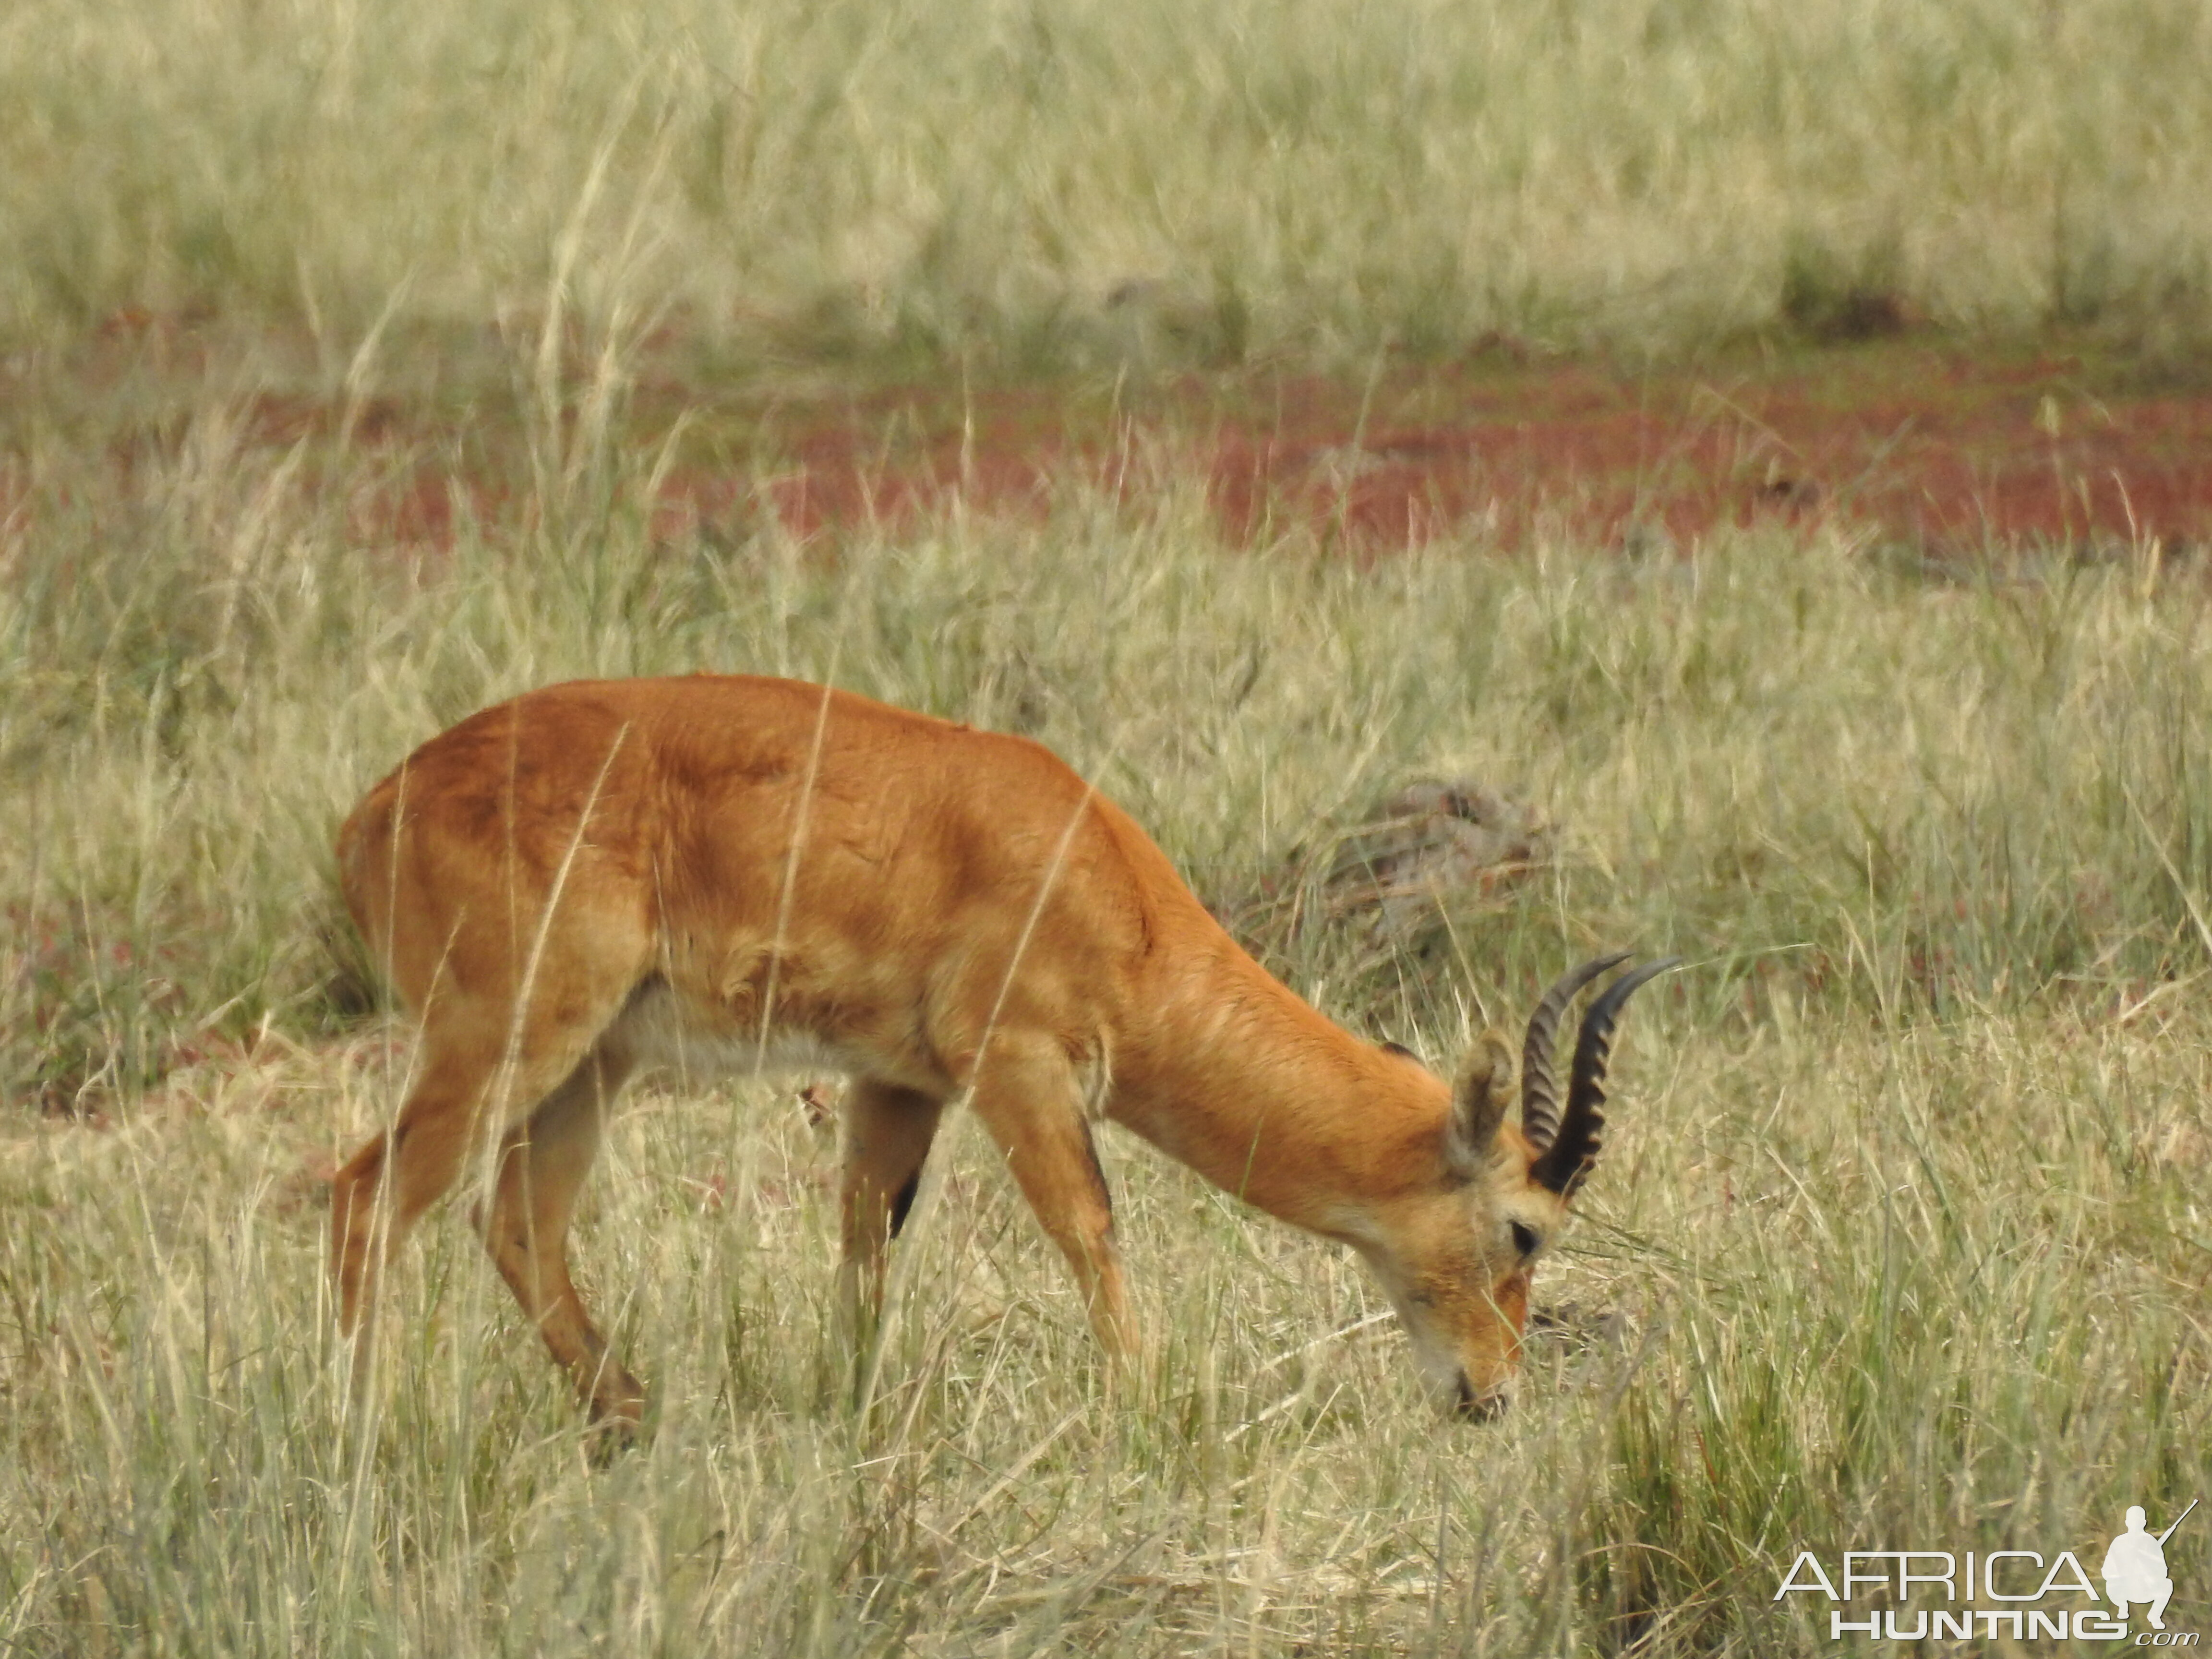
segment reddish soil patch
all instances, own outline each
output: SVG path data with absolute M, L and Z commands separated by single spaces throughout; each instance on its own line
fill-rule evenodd
M 2158 543 L 2169 556 L 2212 543 L 2212 371 L 2162 390 L 2094 348 L 1981 353 L 1925 332 L 1644 372 L 1494 351 L 1454 364 L 1388 363 L 1367 381 L 1250 368 L 1140 386 L 1086 382 L 967 391 L 948 382 L 854 392 L 732 390 L 676 337 L 648 343 L 620 467 L 653 454 L 681 413 L 684 432 L 653 508 L 662 532 L 741 535 L 769 515 L 804 537 L 910 521 L 957 502 L 980 514 L 1037 514 L 1073 483 L 1135 500 L 1170 483 L 1201 488 L 1230 536 L 1255 541 L 1299 528 L 1364 556 L 1452 535 L 1510 550 L 1553 538 L 1636 549 L 1686 544 L 1718 530 L 1765 521 L 1838 525 L 1938 559 L 2036 544 L 2090 554 Z M 349 468 L 347 520 L 363 542 L 445 548 L 462 517 L 504 518 L 533 497 L 506 344 L 468 338 L 392 347 L 393 363 L 427 376 L 417 391 L 347 403 L 266 392 L 243 399 L 248 441 L 272 447 L 333 441 L 380 459 L 373 479 Z M 61 373 L 76 387 L 129 386 L 142 402 L 171 407 L 122 447 L 171 442 L 224 351 L 197 323 L 125 320 Z M 25 503 L 25 481 L 0 414 L 0 526 Z
M 1507 547 L 1554 535 L 1632 547 L 1677 543 L 1763 520 L 1841 523 L 1939 557 L 2032 544 L 2094 551 L 2160 541 L 2170 553 L 2212 538 L 2212 392 L 2130 391 L 2069 356 L 1993 361 L 1943 347 L 1890 343 L 1708 373 L 1619 374 L 1587 364 L 1483 364 L 1403 371 L 1366 387 L 1311 377 L 1184 382 L 1138 409 L 1098 412 L 1034 390 L 972 396 L 957 406 L 937 393 L 881 394 L 832 409 L 786 407 L 763 417 L 761 452 L 775 458 L 761 489 L 785 524 L 803 533 L 901 519 L 958 497 L 973 508 L 1030 510 L 1070 476 L 1130 492 L 1133 455 L 1194 469 L 1231 534 L 1253 538 L 1301 521 L 1361 551 L 1376 551 L 1468 532 Z M 710 512 L 730 490 L 685 472 L 676 491 Z

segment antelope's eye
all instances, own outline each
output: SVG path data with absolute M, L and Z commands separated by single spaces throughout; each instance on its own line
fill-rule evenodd
M 1532 1256 L 1537 1250 L 1541 1242 L 1540 1237 L 1531 1229 L 1516 1220 L 1510 1224 L 1514 1247 L 1523 1259 Z

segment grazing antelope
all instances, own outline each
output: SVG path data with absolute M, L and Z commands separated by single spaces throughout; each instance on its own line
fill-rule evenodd
M 653 1064 L 831 1066 L 849 1074 L 842 1226 L 848 1294 L 879 1304 L 887 1244 L 901 1228 L 947 1102 L 969 1101 L 1082 1288 L 1098 1339 L 1118 1356 L 1136 1341 L 1091 1123 L 1109 1117 L 1249 1204 L 1359 1251 L 1385 1285 L 1441 1395 L 1467 1409 L 1502 1401 L 1516 1364 L 1533 1265 L 1596 1154 L 1610 1035 L 1622 1003 L 1668 962 L 1617 978 L 1583 1018 L 1562 1110 L 1553 1067 L 1553 1034 L 1573 996 L 1626 956 L 1589 962 L 1554 985 L 1530 1019 L 1522 1053 L 1521 1127 L 1506 1124 L 1512 1057 L 1496 1032 L 1480 1039 L 1455 1090 L 1407 1054 L 1352 1037 L 1268 975 L 1224 932 L 1137 824 L 1044 748 L 822 687 L 770 678 L 702 677 L 555 685 L 478 713 L 427 744 L 367 795 L 339 834 L 340 874 L 351 915 L 422 1029 L 417 1069 L 393 1127 L 364 1145 L 333 1181 L 333 1264 L 343 1329 L 356 1332 L 390 1251 L 495 1133 L 500 1138 L 482 1231 L 496 1266 L 596 1418 L 635 1425 L 644 1391 L 608 1350 L 570 1280 L 564 1238 L 611 1101 L 630 1073 Z

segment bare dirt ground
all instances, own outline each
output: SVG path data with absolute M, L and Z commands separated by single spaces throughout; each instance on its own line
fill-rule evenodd
M 1455 535 L 1512 550 L 1559 538 L 1651 552 L 1758 521 L 1844 525 L 1894 549 L 1941 562 L 2033 546 L 2100 556 L 2126 550 L 2180 559 L 2212 541 L 2212 369 L 2150 371 L 2089 345 L 1993 350 L 1923 333 L 1850 345 L 1734 353 L 1703 363 L 1652 369 L 1545 358 L 1507 345 L 1458 363 L 1382 363 L 1364 378 L 1252 367 L 1146 380 L 1097 377 L 1017 386 L 962 386 L 953 376 L 892 385 L 815 374 L 779 384 L 720 380 L 677 339 L 650 343 L 623 405 L 622 441 L 644 454 L 674 433 L 653 508 L 669 530 L 739 534 L 768 514 L 804 537 L 907 520 L 959 500 L 983 513 L 1036 511 L 1072 478 L 1134 497 L 1171 480 L 1200 479 L 1226 534 L 1245 540 L 1302 523 L 1345 550 L 1367 557 Z M 310 432 L 336 433 L 388 459 L 380 485 L 350 508 L 364 539 L 445 544 L 459 511 L 491 512 L 527 488 L 526 426 L 497 342 L 445 340 L 393 353 L 409 387 L 359 399 L 257 389 L 242 395 L 247 441 L 287 447 Z M 146 415 L 109 429 L 123 465 L 175 435 L 173 410 L 205 408 L 204 380 L 241 359 L 236 343 L 201 337 L 189 323 L 124 318 L 79 362 L 0 366 L 0 390 L 25 405 L 64 374 L 82 398 L 135 386 Z M 262 359 L 305 361 L 299 343 L 263 343 Z M 0 498 L 8 489 L 9 433 L 0 429 Z
M 1115 483 L 1132 431 L 1161 438 L 1202 473 L 1225 529 L 1240 536 L 1300 516 L 1368 553 L 1473 531 L 1510 548 L 1545 533 L 1647 549 L 1769 519 L 1839 521 L 1936 559 L 2034 543 L 2091 552 L 2159 543 L 2173 556 L 2212 534 L 2212 384 L 2160 386 L 2083 356 L 2054 353 L 1996 359 L 1953 345 L 1893 343 L 1697 368 L 1634 373 L 1587 362 L 1496 362 L 1390 368 L 1365 384 L 1302 375 L 1190 379 L 1102 417 L 1045 392 L 879 394 L 840 409 L 786 407 L 766 418 L 787 464 L 769 486 L 780 514 L 798 530 L 898 514 L 956 490 L 989 504 L 1034 497 L 1073 461 Z

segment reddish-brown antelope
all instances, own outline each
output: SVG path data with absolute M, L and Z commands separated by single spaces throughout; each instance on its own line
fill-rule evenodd
M 1291 1224 L 1352 1246 L 1376 1272 L 1443 1397 L 1476 1409 L 1503 1400 L 1517 1362 L 1532 1268 L 1596 1155 L 1612 1025 L 1627 996 L 1669 962 L 1617 978 L 1583 1018 L 1562 1109 L 1552 1061 L 1555 1029 L 1574 995 L 1626 956 L 1577 967 L 1542 998 L 1522 1045 L 1520 1126 L 1506 1122 L 1512 1059 L 1503 1038 L 1486 1033 L 1453 1089 L 1409 1055 L 1353 1038 L 1269 976 L 1220 927 L 1138 825 L 1044 748 L 807 684 L 703 677 L 555 685 L 478 713 L 424 745 L 362 800 L 338 838 L 344 896 L 368 945 L 422 1024 L 421 1052 L 397 1122 L 362 1147 L 334 1179 L 333 1261 L 343 1328 L 356 1332 L 389 1253 L 477 1150 L 496 1148 L 482 1226 L 493 1261 L 597 1418 L 636 1423 L 644 1391 L 607 1349 L 570 1279 L 565 1235 L 611 1097 L 640 1067 L 810 1064 L 848 1073 L 842 1239 L 850 1295 L 880 1299 L 887 1243 L 898 1233 L 947 1103 L 969 1101 L 1082 1288 L 1100 1341 L 1120 1356 L 1135 1341 L 1091 1121 L 1118 1121 L 1235 1195 Z

